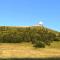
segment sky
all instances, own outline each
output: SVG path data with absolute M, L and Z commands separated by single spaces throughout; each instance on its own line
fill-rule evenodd
M 45 26 L 52 29 L 59 31 L 60 31 L 60 0 L 0 0 L 0 26 L 31 26 L 35 24 L 40 22 L 40 21 L 44 23 L 44 27 Z

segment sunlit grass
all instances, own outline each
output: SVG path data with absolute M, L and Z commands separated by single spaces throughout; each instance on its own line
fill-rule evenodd
M 49 47 L 49 48 L 53 48 L 60 49 L 60 41 L 55 41 L 52 43 L 51 44 Z
M 53 48 L 53 44 L 51 47 L 50 45 L 48 49 L 48 47 L 44 48 L 34 48 L 32 44 L 30 43 L 14 43 L 16 44 L 12 43 L 1 43 L 0 46 L 0 57 L 7 58 L 39 58 L 52 57 L 60 57 L 60 49 L 57 49 L 57 46 L 54 48 Z M 59 46 L 58 42 L 57 44 L 56 43 L 52 43 L 55 44 L 54 47 L 56 45 L 58 44 Z

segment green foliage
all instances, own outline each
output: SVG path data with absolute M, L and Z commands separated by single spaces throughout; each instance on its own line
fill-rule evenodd
M 56 32 L 47 28 L 39 26 L 27 27 L 10 27 L 4 26 L 0 26 L 0 43 L 14 43 L 27 42 L 32 42 L 30 43 L 34 44 L 35 47 L 45 47 L 45 45 L 51 45 L 49 44 L 55 40 L 60 40 L 60 33 L 57 37 L 56 34 L 57 33 L 58 35 L 58 32 Z
M 45 48 L 45 43 L 41 41 L 36 41 L 34 45 L 34 47 L 39 48 Z

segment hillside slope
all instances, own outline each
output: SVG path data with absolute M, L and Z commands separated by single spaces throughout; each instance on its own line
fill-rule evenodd
M 49 29 L 43 26 L 37 26 L 23 27 L 15 27 L 11 26 L 13 27 L 9 26 L 0 26 L 0 43 L 16 43 L 27 42 L 31 42 L 34 46 L 35 47 L 45 47 L 46 45 L 50 45 L 50 43 L 52 43 L 54 41 L 60 41 L 60 33 L 56 31 Z
M 60 32 L 55 31 L 51 29 L 47 28 L 43 26 L 37 26 L 25 27 L 27 26 L 23 27 L 16 27 L 12 26 L 14 27 L 8 26 L 0 26 L 0 58 L 41 58 L 56 57 L 60 57 Z

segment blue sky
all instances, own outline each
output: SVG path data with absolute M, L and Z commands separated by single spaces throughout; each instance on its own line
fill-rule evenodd
M 60 31 L 60 0 L 0 0 L 0 25 L 2 26 L 6 25 L 5 26 L 7 25 L 10 26 L 28 26 L 33 25 L 41 21 L 45 24 L 44 25 L 48 27 L 49 28 L 54 29 Z

